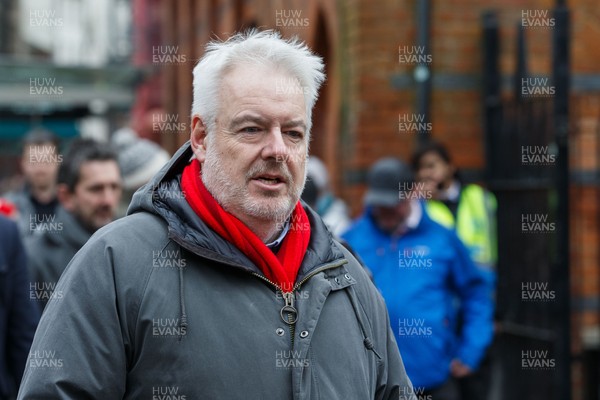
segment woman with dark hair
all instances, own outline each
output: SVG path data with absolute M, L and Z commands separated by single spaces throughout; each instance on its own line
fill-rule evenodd
M 429 142 L 419 148 L 413 155 L 412 162 L 420 190 L 426 194 L 428 199 L 425 204 L 425 209 L 430 218 L 450 229 L 454 229 L 469 251 L 471 259 L 485 273 L 488 283 L 490 297 L 494 297 L 495 287 L 495 267 L 497 256 L 495 221 L 496 201 L 493 195 L 477 184 L 465 184 L 460 177 L 457 167 L 453 163 L 445 146 L 437 142 Z M 484 359 L 479 369 L 468 374 L 452 373 L 458 380 L 462 399 L 485 399 L 489 391 L 491 376 L 490 356 Z M 459 320 L 457 329 L 461 329 Z
M 493 270 L 496 260 L 495 214 L 496 206 L 496 201 L 493 195 L 477 184 L 465 184 L 460 177 L 458 170 L 452 161 L 446 148 L 438 142 L 430 142 L 416 150 L 412 160 L 412 164 L 422 191 L 428 194 L 429 200 L 426 205 L 427 212 L 433 220 L 447 227 L 456 229 L 458 235 L 468 248 L 473 261 L 485 269 Z

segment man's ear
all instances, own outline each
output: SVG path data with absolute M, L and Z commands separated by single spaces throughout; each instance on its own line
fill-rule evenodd
M 57 185 L 57 197 L 62 207 L 71 212 L 75 209 L 74 199 L 74 193 L 71 192 L 66 184 L 62 183 Z
M 200 163 L 203 163 L 206 157 L 206 144 L 207 128 L 202 119 L 199 115 L 195 114 L 192 118 L 192 128 L 190 140 L 193 152 Z

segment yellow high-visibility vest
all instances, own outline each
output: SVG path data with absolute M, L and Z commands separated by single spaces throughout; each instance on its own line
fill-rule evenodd
M 490 268 L 494 268 L 497 258 L 496 223 L 496 200 L 492 193 L 488 192 L 479 185 L 470 184 L 462 188 L 456 214 L 456 221 L 451 211 L 443 202 L 435 200 L 426 201 L 426 210 L 431 219 L 450 229 L 455 229 L 458 236 L 469 250 L 472 260 L 476 263 Z

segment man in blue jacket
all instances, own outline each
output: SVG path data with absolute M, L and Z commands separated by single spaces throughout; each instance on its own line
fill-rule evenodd
M 470 259 L 468 252 L 455 233 L 430 219 L 424 210 L 421 200 L 427 199 L 427 193 L 418 190 L 409 167 L 395 158 L 385 158 L 376 163 L 369 172 L 365 212 L 343 236 L 372 270 L 375 282 L 382 293 L 389 309 L 391 324 L 416 394 L 437 400 L 453 400 L 459 398 L 454 378 L 467 376 L 477 369 L 492 336 L 492 305 L 483 276 Z M 464 324 L 459 338 L 455 325 L 460 313 Z

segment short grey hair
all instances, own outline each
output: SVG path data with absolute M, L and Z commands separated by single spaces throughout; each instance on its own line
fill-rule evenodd
M 307 122 L 307 137 L 310 137 L 312 110 L 318 97 L 318 90 L 325 79 L 324 66 L 322 58 L 314 54 L 304 42 L 300 41 L 297 37 L 286 40 L 282 39 L 280 33 L 272 30 L 259 31 L 254 28 L 244 33 L 238 33 L 225 41 L 212 41 L 207 44 L 205 53 L 193 70 L 193 99 L 191 113 L 201 116 L 209 134 L 213 131 L 219 109 L 221 83 L 225 73 L 235 66 L 244 64 L 257 65 L 271 65 L 282 68 L 296 78 L 303 89 L 305 99 Z

